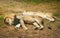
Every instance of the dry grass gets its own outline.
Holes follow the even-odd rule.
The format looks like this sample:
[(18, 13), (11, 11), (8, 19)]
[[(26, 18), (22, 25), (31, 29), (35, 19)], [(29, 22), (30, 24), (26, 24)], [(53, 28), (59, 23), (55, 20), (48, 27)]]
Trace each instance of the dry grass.
[[(29, 3), (21, 2), (16, 0), (9, 0), (11, 1), (7, 0), (0, 0), (0, 38), (60, 38), (60, 20), (57, 19), (53, 24), (53, 22), (47, 25), (45, 24), (49, 22), (47, 20), (43, 21), (46, 22), (44, 24), (45, 28), (42, 30), (33, 30), (33, 27), (35, 26), (29, 25), (27, 23), (27, 27), (30, 29), (27, 31), (23, 30), (22, 26), (19, 30), (15, 30), (14, 27), (15, 26), (9, 26), (4, 24), (3, 22), (3, 18), (4, 16), (3, 15), (7, 13), (9, 14), (12, 13), (17, 13), (18, 12), (19, 14), (20, 10), (33, 11), (41, 11), (51, 13), (53, 13), (55, 17), (56, 16), (58, 18), (60, 18), (60, 2), (55, 2), (57, 1), (53, 2), (45, 3), (47, 2), (43, 3), (40, 3), (39, 5), (39, 1), (36, 2), (37, 1), (35, 0), (33, 1), (34, 3), (31, 3), (29, 2), (31, 1), (28, 1)], [(52, 30), (48, 29), (48, 25), (50, 25), (52, 29), (50, 29)], [(35, 4), (35, 3), (35, 2), (37, 3)]]

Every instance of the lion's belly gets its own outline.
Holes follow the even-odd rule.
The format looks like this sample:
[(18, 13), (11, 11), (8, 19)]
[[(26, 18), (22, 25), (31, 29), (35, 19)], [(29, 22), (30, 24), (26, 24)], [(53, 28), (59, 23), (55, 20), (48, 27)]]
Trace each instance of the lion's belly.
[(31, 23), (35, 22), (34, 18), (30, 16), (26, 16), (23, 18), (25, 23)]

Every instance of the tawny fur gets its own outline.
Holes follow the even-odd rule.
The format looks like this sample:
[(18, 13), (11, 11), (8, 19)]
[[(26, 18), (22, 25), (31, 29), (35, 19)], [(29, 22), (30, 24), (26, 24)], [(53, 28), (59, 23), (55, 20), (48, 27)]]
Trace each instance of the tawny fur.
[[(37, 27), (40, 28), (40, 26), (41, 25), (42, 25), (41, 27), (42, 29), (43, 27), (42, 28), (43, 25), (40, 23), (42, 23), (42, 18), (41, 18), (37, 16), (27, 16), (21, 15), (23, 16), (17, 15), (16, 14), (16, 18), (19, 19), (20, 19), (20, 23), (20, 24), (16, 25), (17, 27), (21, 24), (22, 24), (22, 26), (26, 31), (27, 29), (27, 28), (24, 23), (24, 22), (33, 24), (34, 25)], [(14, 18), (12, 19), (8, 16), (4, 17), (7, 19), (6, 17), (9, 17), (9, 19), (14, 20)], [(12, 17), (14, 17), (13, 15)], [(20, 18), (20, 17), (21, 17), (22, 18)], [(12, 21), (11, 20), (11, 22), (12, 22)], [(11, 25), (12, 25), (12, 24), (11, 23)], [(35, 24), (36, 24), (37, 25), (35, 25)], [(39, 25), (38, 26), (38, 24), (39, 24)]]

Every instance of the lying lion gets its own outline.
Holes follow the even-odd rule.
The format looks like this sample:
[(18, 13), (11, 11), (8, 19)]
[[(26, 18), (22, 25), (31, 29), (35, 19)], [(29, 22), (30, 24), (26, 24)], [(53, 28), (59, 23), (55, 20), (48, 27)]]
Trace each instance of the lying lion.
[(43, 29), (44, 25), (43, 27), (43, 19), (40, 17), (36, 16), (32, 16), (28, 15), (29, 16), (22, 15), (18, 14), (20, 15), (16, 14), (12, 14), (5, 16), (4, 21), (4, 23), (11, 25), (14, 25), (12, 24), (16, 25), (15, 28), (19, 28), (21, 25), (25, 31), (26, 30), (28, 29), (25, 25), (25, 23), (28, 23), (29, 25), (29, 23), (34, 25), (34, 27), (39, 29)]
[(25, 30), (29, 29), (25, 26), (25, 23), (29, 23), (28, 24), (30, 23), (32, 24), (37, 28), (42, 29), (43, 27), (43, 22), (42, 24), (43, 20), (44, 19), (48, 19), (50, 21), (55, 21), (54, 17), (51, 15), (47, 13), (44, 13), (40, 12), (42, 13), (38, 12), (28, 12), (24, 11), (24, 12), (17, 14), (10, 14), (5, 16), (4, 21), (6, 23), (10, 25), (14, 24), (15, 26), (16, 24), (15, 28), (19, 28), (21, 25)]

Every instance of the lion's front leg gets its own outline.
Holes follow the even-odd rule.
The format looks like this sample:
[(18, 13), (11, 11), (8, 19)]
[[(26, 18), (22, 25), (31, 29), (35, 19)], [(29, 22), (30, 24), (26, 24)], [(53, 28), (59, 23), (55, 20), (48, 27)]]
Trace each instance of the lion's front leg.
[(29, 29), (25, 26), (24, 21), (23, 19), (20, 19), (20, 22), (24, 30), (25, 30)]

